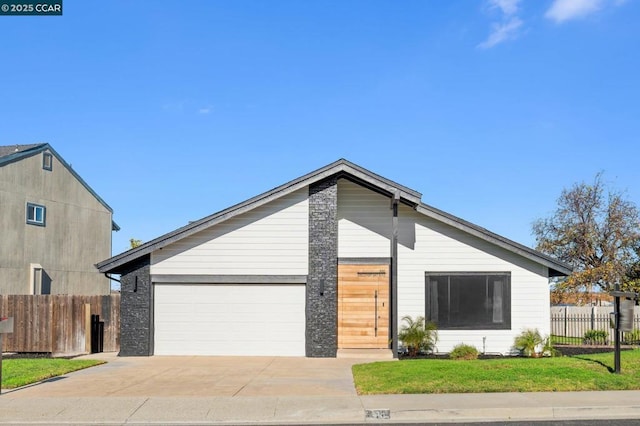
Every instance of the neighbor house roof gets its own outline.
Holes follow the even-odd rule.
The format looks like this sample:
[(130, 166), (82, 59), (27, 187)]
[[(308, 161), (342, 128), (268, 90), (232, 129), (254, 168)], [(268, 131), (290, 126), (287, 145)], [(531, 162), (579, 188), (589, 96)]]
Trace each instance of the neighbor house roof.
[(386, 196), (393, 196), (426, 216), (449, 225), (548, 267), (551, 275), (560, 276), (571, 274), (570, 266), (553, 258), (466, 221), (444, 212), (421, 202), (421, 193), (385, 178), (344, 159), (341, 159), (328, 165), (245, 201), (191, 223), (139, 246), (97, 264), (99, 271), (107, 273), (117, 273), (128, 264), (170, 244), (225, 221), (235, 216), (246, 212), (300, 189), (330, 177), (345, 178)]
[[(0, 167), (32, 156), (48, 150), (51, 154), (55, 156), (60, 163), (99, 201), (109, 212), (113, 213), (113, 209), (83, 180), (61, 156), (47, 143), (40, 143), (38, 144), (30, 144), (16, 145), (0, 146)], [(117, 231), (121, 229), (116, 223), (112, 221), (112, 230)]]
[(42, 146), (44, 144), (26, 144), (24, 145), (18, 145), (0, 146), (0, 160), (0, 161), (4, 160), (1, 157), (7, 157), (15, 154), (19, 154), (25, 151), (28, 151), (35, 148)]

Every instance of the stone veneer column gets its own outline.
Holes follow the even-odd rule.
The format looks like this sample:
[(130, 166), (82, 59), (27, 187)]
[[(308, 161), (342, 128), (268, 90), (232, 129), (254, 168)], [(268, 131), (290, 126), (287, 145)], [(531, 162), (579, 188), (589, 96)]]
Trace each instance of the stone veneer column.
[(337, 195), (337, 177), (332, 177), (309, 186), (309, 263), (308, 278), (306, 288), (306, 357), (335, 357), (337, 350), (337, 268), (338, 246)]
[(121, 300), (120, 349), (119, 356), (148, 356), (153, 355), (153, 303), (152, 286), (150, 276), (150, 256), (147, 255), (125, 269), (121, 273)]

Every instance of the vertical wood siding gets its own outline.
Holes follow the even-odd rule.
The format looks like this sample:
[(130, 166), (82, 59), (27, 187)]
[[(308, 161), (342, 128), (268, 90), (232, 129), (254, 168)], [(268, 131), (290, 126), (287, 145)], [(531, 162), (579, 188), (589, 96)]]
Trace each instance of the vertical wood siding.
[(389, 265), (356, 265), (340, 264), (338, 270), (338, 348), (389, 348)]
[(392, 227), (392, 215), (389, 198), (383, 196), (342, 178), (338, 183), (338, 257), (390, 257), (390, 238)]
[(186, 238), (153, 253), (151, 259), (151, 274), (197, 274), (282, 275), (307, 275), (308, 266), (308, 188), (302, 189), (243, 214), (239, 215), (192, 236)]
[(548, 276), (547, 268), (529, 260), (418, 213), (405, 206), (401, 206), (399, 217), (399, 251), (398, 268), (399, 298), (398, 303), (399, 317), (425, 315), (425, 271), (434, 272), (498, 272), (511, 272), (511, 330), (440, 330), (439, 334), (438, 351), (448, 352), (457, 344), (462, 342), (476, 346), (479, 350), (483, 351), (483, 337), (486, 337), (486, 352), (495, 352), (506, 353), (510, 352), (514, 337), (520, 333), (523, 328), (537, 328), (544, 336), (550, 333), (550, 312)]
[(37, 295), (0, 295), (0, 316), (14, 317), (14, 332), (3, 337), (3, 351), (8, 352), (36, 352), (57, 354), (78, 354), (87, 352), (86, 337), (90, 330), (86, 330), (85, 304), (90, 305), (90, 314), (100, 315), (100, 320), (104, 322), (104, 352), (119, 351), (120, 307), (120, 294), (107, 296)]

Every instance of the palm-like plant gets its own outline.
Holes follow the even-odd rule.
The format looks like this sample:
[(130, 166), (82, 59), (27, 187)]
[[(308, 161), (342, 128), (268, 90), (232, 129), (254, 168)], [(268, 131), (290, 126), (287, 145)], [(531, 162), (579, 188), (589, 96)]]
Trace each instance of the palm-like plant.
[(411, 316), (406, 316), (401, 319), (406, 324), (403, 324), (399, 333), (398, 332), (398, 337), (408, 349), (410, 356), (417, 356), (420, 351), (433, 351), (438, 338), (436, 325), (432, 322), (426, 322), (424, 317), (419, 316), (414, 320)]
[(520, 350), (524, 355), (529, 357), (537, 355), (536, 348), (544, 344), (544, 340), (537, 329), (526, 329), (514, 339), (514, 347)]

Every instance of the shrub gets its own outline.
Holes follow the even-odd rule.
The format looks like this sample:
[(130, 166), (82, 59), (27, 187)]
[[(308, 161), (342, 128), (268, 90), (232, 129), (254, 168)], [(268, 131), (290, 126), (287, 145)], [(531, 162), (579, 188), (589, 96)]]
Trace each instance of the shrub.
[(589, 345), (593, 345), (602, 344), (606, 345), (608, 340), (608, 332), (604, 330), (589, 330), (584, 333), (583, 343)]
[(554, 347), (550, 336), (547, 336), (544, 340), (543, 346), (542, 349), (542, 354), (543, 356), (554, 357), (562, 356), (562, 353), (559, 351)]
[(453, 349), (449, 354), (449, 358), (456, 360), (473, 360), (478, 358), (479, 352), (474, 346), (463, 343), (456, 345)]
[(433, 351), (438, 338), (437, 334), (436, 325), (432, 322), (426, 322), (424, 317), (419, 316), (414, 320), (411, 316), (406, 316), (401, 319), (406, 324), (403, 324), (399, 333), (398, 332), (398, 337), (407, 348), (410, 356), (417, 356), (420, 351), (424, 351), (426, 352)]
[(514, 347), (522, 352), (526, 356), (530, 357), (539, 355), (536, 349), (544, 344), (544, 340), (537, 329), (526, 329), (514, 339)]
[(640, 329), (634, 329), (633, 331), (624, 333), (624, 340), (625, 344), (640, 344)]

